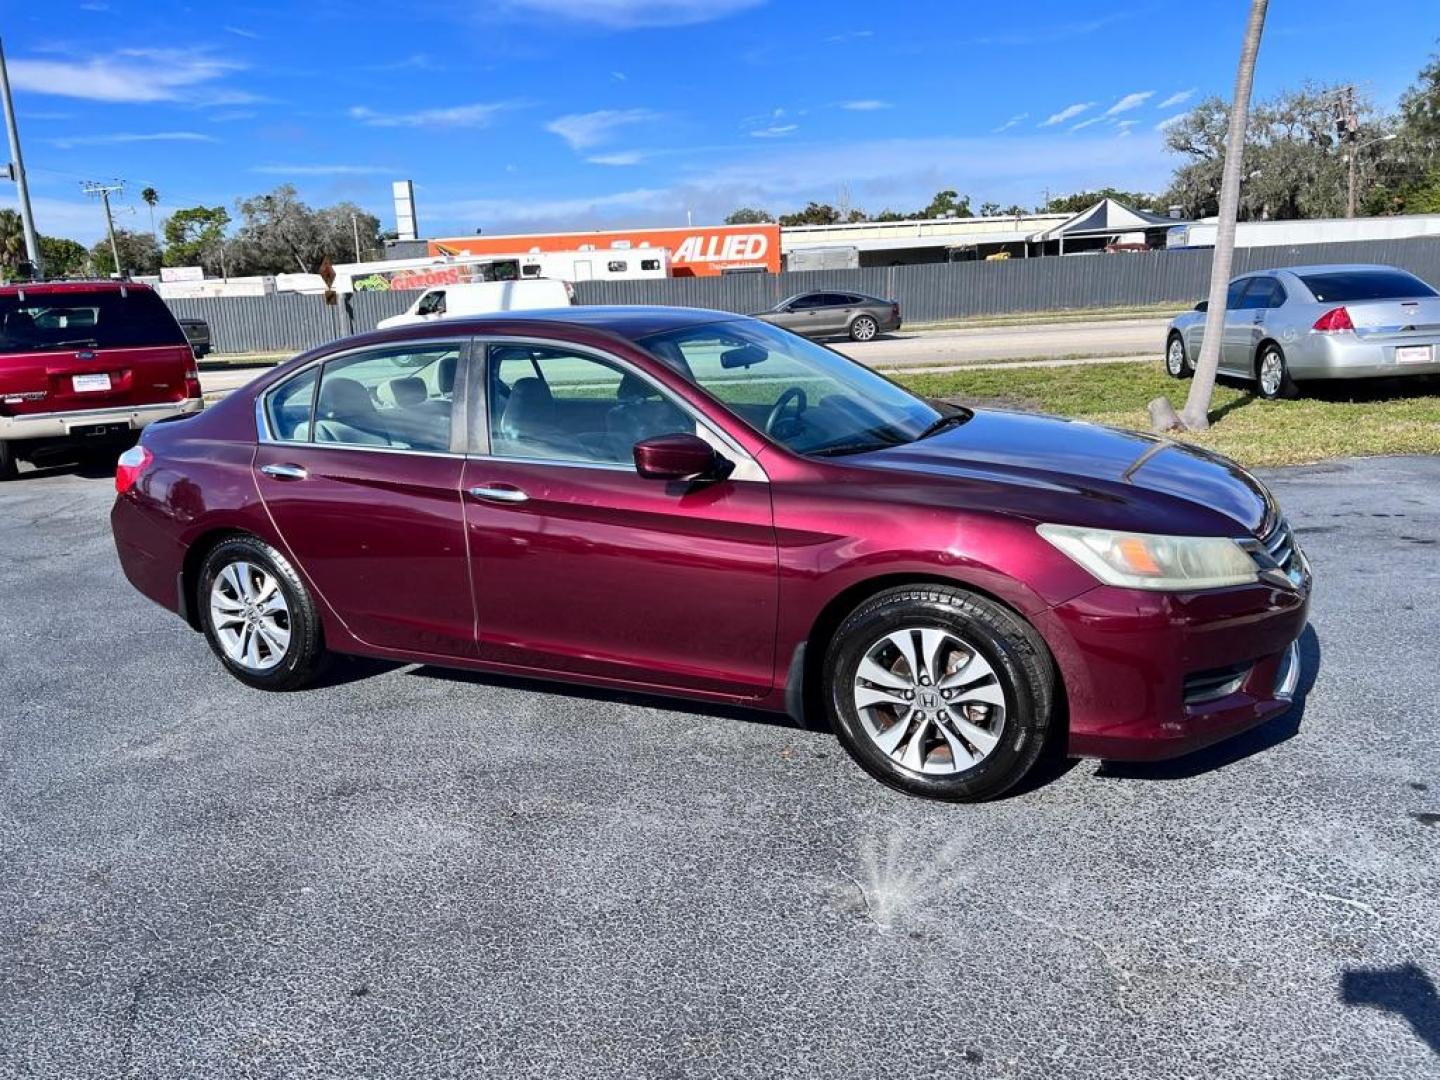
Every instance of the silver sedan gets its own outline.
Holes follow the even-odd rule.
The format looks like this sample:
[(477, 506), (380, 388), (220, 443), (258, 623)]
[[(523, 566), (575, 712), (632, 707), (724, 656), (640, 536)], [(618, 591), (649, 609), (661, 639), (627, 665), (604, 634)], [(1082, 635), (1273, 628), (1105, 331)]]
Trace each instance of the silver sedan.
[[(1440, 294), (1418, 277), (1394, 267), (1378, 265), (1315, 265), (1254, 272), (1234, 279), (1229, 286), (1219, 372), (1254, 382), (1262, 398), (1292, 397), (1304, 381), (1440, 374)], [(1175, 378), (1192, 375), (1204, 334), (1207, 304), (1203, 302), (1172, 320), (1166, 342), (1166, 369)]]

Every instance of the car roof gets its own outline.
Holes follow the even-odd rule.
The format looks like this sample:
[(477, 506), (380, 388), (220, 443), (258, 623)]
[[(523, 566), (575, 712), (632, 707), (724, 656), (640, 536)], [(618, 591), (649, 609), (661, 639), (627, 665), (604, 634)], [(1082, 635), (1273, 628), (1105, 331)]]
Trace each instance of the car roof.
[(549, 329), (569, 327), (605, 331), (630, 340), (635, 340), (659, 333), (723, 321), (734, 321), (745, 316), (709, 309), (661, 306), (580, 305), (562, 308), (512, 311), (481, 315), (467, 315), (379, 330), (375, 334), (381, 339), (434, 335), (436, 326), (443, 326), (449, 331), (480, 334), (499, 331), (507, 333), (539, 326)]
[(9, 296), (23, 293), (41, 295), (104, 291), (118, 292), (132, 290), (152, 291), (148, 284), (137, 282), (97, 279), (92, 280), (21, 282), (0, 286), (0, 295)]
[(1308, 264), (1307, 265), (1276, 267), (1267, 272), (1273, 273), (1286, 272), (1297, 275), (1345, 272), (1390, 272), (1411, 273), (1402, 268), (1381, 264)]

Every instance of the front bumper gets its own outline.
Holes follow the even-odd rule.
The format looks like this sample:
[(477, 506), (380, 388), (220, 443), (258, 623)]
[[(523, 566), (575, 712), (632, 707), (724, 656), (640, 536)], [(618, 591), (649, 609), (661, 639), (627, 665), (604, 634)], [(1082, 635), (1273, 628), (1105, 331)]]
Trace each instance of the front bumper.
[(92, 430), (124, 425), (126, 430), (138, 430), (158, 420), (197, 413), (203, 409), (203, 398), (190, 398), (178, 402), (112, 407), (62, 412), (44, 412), (0, 417), (0, 440), (13, 441), (68, 439), (85, 439)]
[[(1308, 620), (1310, 580), (1307, 572), (1299, 588), (1261, 584), (1190, 594), (1151, 593), (1100, 586), (1036, 618), (1060, 668), (1069, 705), (1071, 755), (1122, 760), (1157, 760), (1179, 756), (1231, 737), (1288, 710), (1301, 677), (1299, 640)], [(1221, 696), (1196, 694), (1194, 681), (1216, 671), (1238, 673)]]

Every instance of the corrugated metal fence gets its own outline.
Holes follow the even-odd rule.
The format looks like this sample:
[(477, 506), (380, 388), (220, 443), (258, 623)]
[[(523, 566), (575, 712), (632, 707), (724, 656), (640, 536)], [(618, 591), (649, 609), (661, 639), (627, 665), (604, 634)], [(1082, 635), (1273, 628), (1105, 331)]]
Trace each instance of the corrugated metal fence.
[[(744, 313), (767, 309), (793, 293), (820, 288), (846, 289), (899, 300), (908, 323), (929, 322), (979, 315), (1193, 303), (1207, 292), (1212, 253), (1208, 248), (1127, 255), (1093, 255), (792, 273), (576, 283), (578, 304), (653, 304), (692, 306)], [(379, 319), (396, 314), (413, 302), (416, 293), (356, 293), (348, 307), (327, 307), (320, 297), (293, 294), (169, 301), (177, 315), (207, 319), (217, 352), (296, 351), (351, 333), (373, 329)], [(1233, 273), (1289, 265), (1347, 262), (1385, 263), (1402, 267), (1440, 284), (1440, 238), (1238, 249)]]

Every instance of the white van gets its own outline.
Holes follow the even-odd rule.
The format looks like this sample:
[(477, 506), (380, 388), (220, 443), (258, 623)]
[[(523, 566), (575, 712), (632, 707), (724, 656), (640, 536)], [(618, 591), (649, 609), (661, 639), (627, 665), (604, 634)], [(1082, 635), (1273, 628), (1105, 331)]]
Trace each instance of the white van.
[(447, 318), (483, 315), (509, 311), (534, 310), (569, 306), (573, 303), (571, 287), (564, 281), (545, 279), (468, 283), (439, 286), (425, 290), (404, 313), (381, 320), (378, 329), (429, 322)]

